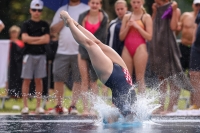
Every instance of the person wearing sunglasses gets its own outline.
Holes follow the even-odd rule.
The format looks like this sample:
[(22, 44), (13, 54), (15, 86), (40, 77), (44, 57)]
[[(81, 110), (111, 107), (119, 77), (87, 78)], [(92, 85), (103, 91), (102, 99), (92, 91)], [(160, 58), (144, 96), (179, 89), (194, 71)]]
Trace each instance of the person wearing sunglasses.
[[(193, 11), (189, 12), (185, 12), (181, 15), (180, 22), (178, 24), (178, 33), (181, 32), (181, 41), (179, 46), (182, 56), (180, 59), (181, 64), (184, 71), (185, 71), (189, 70), (190, 58), (191, 53), (191, 49), (193, 42), (195, 36), (194, 35), (195, 29), (196, 31), (195, 20), (197, 15), (200, 9), (200, 0), (194, 0), (192, 6)], [(199, 109), (200, 107), (194, 104), (193, 97), (193, 95), (191, 95), (191, 107), (190, 105), (189, 109)], [(191, 79), (191, 83), (193, 82)]]
[(22, 71), (21, 76), (23, 79), (22, 90), (23, 104), (24, 106), (21, 112), (23, 114), (28, 114), (29, 112), (28, 103), (27, 103), (29, 91), (29, 87), (31, 79), (34, 77), (36, 94), (37, 103), (36, 108), (36, 113), (39, 114), (44, 113), (44, 109), (40, 107), (41, 99), (43, 88), (42, 78), (46, 77), (46, 57), (45, 52), (46, 54), (45, 48), (45, 44), (49, 44), (50, 38), (49, 32), (50, 32), (48, 23), (40, 19), (42, 12), (43, 6), (43, 2), (40, 0), (32, 0), (31, 4), (30, 5), (30, 10), (31, 18), (23, 23), (22, 28), (22, 39), (25, 44), (25, 49), (24, 51)]

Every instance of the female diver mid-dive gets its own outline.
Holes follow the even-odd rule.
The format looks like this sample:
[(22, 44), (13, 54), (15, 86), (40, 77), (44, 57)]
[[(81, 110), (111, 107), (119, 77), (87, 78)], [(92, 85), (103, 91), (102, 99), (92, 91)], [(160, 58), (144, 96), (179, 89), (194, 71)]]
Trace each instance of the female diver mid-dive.
[(121, 57), (111, 48), (100, 41), (92, 34), (80, 25), (69, 16), (68, 12), (64, 11), (61, 11), (60, 15), (62, 19), (69, 28), (71, 31), (74, 38), (77, 42), (80, 45), (84, 47), (87, 51), (89, 55), (91, 62), (96, 73), (101, 82), (111, 89), (112, 93), (112, 100), (113, 104), (117, 107), (123, 116), (125, 117), (132, 113), (131, 109), (131, 105), (133, 104), (136, 99), (136, 95), (135, 91), (132, 86), (132, 80), (130, 75), (127, 69), (127, 67)]

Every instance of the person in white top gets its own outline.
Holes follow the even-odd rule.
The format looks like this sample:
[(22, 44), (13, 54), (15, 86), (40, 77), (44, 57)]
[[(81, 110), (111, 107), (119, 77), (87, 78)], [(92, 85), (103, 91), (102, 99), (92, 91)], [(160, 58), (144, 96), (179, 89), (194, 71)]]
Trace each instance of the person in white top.
[(0, 20), (0, 33), (5, 27), (4, 23)]
[(70, 70), (72, 70), (72, 75), (73, 85), (72, 89), (73, 93), (71, 106), (69, 108), (69, 113), (78, 113), (76, 109), (75, 105), (78, 99), (80, 84), (81, 81), (80, 76), (77, 59), (78, 51), (78, 45), (76, 41), (74, 39), (69, 29), (70, 28), (65, 27), (63, 22), (60, 17), (60, 11), (64, 10), (68, 12), (73, 19), (77, 21), (80, 14), (89, 9), (89, 6), (85, 4), (81, 3), (81, 1), (79, 0), (70, 0), (69, 3), (59, 8), (56, 13), (53, 19), (53, 21), (51, 25), (51, 32), (54, 33), (59, 33), (58, 46), (57, 52), (55, 58), (53, 65), (54, 83), (54, 84), (56, 95), (57, 104), (54, 110), (52, 110), (52, 113), (57, 113), (61, 114), (63, 113), (67, 113), (67, 109), (63, 107), (62, 106), (62, 102), (64, 90), (64, 82), (66, 82), (69, 74)]

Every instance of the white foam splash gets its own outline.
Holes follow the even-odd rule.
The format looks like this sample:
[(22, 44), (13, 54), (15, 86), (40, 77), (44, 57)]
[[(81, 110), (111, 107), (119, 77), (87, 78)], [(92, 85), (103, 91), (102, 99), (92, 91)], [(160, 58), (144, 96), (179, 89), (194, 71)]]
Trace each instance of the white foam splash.
[[(132, 113), (133, 111), (136, 115), (134, 119), (135, 122), (135, 120), (141, 122), (148, 120), (152, 112), (159, 107), (160, 107), (160, 105), (155, 103), (159, 96), (157, 92), (156, 94), (155, 91), (149, 91), (144, 94), (140, 95), (137, 95), (137, 99), (136, 101), (131, 107)], [(118, 108), (117, 108), (114, 106), (109, 104), (103, 99), (99, 96), (97, 96), (91, 93), (88, 93), (86, 94), (90, 101), (92, 101), (93, 107), (92, 107), (97, 113), (98, 111), (98, 117), (97, 124), (102, 123), (103, 119), (103, 118), (107, 118), (112, 115), (113, 116), (118, 115), (120, 114)]]

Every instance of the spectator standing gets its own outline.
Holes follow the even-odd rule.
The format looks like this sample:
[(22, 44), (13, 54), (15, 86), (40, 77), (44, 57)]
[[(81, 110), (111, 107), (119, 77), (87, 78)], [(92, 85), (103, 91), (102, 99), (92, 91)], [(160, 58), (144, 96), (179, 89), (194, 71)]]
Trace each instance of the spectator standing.
[[(173, 107), (177, 105), (178, 100), (180, 92), (180, 88), (184, 88), (188, 90), (193, 90), (191, 85), (189, 81), (183, 72), (182, 69), (180, 62), (180, 58), (181, 54), (178, 45), (176, 41), (175, 32), (177, 29), (178, 24), (180, 17), (180, 11), (176, 2), (172, 2), (169, 0), (156, 0), (152, 7), (153, 11), (152, 17), (154, 21), (153, 22), (153, 37), (151, 43), (150, 41), (149, 50), (149, 61), (151, 70), (158, 76), (161, 82), (161, 84), (159, 88), (159, 90), (161, 94), (159, 101), (161, 105), (162, 106), (153, 113), (166, 113), (171, 112), (173, 111)], [(167, 91), (167, 83), (169, 83), (170, 89), (170, 99), (168, 107), (166, 111), (164, 111), (165, 100)], [(168, 12), (166, 16), (166, 11)], [(163, 17), (164, 14), (166, 17)]]
[[(181, 42), (179, 46), (181, 53), (182, 57), (180, 59), (181, 64), (183, 69), (183, 71), (189, 70), (190, 59), (191, 47), (193, 43), (194, 37), (195, 37), (194, 32), (196, 31), (196, 27), (195, 20), (200, 8), (200, 0), (194, 0), (192, 5), (193, 11), (191, 12), (184, 12), (181, 16), (180, 21), (178, 25), (178, 31), (181, 32)], [(196, 109), (200, 108), (195, 105), (193, 105), (192, 97), (193, 97), (191, 93), (191, 104), (192, 104), (189, 109)], [(191, 82), (192, 84), (192, 81)]]
[(121, 25), (122, 20), (124, 15), (127, 13), (128, 13), (127, 4), (128, 3), (124, 0), (117, 0), (115, 3), (115, 13), (117, 14), (117, 18), (111, 21), (108, 28), (108, 32), (106, 44), (111, 47), (121, 56), (124, 45), (124, 41), (120, 41), (119, 36)]
[[(88, 4), (90, 8), (90, 9), (81, 14), (79, 17), (78, 23), (88, 30), (89, 31), (98, 39), (102, 42), (105, 43), (106, 39), (106, 34), (108, 22), (108, 16), (106, 12), (105, 12), (101, 9), (102, 5), (102, 0), (89, 0)], [(83, 115), (87, 115), (92, 113), (92, 112), (89, 108), (89, 102), (86, 96), (85, 97), (85, 92), (90, 88), (93, 93), (97, 95), (98, 94), (98, 90), (97, 81), (98, 78), (91, 63), (90, 58), (87, 51), (86, 50), (83, 46), (79, 45), (79, 50), (78, 61), (79, 69), (81, 77), (81, 92), (83, 104)]]
[(4, 23), (0, 20), (0, 33), (5, 27)]
[(49, 45), (46, 45), (50, 47), (47, 47), (49, 51), (47, 54), (48, 68), (47, 66), (48, 70), (47, 72), (48, 77), (47, 75), (48, 79), (48, 84), (49, 94), (53, 94), (54, 90), (53, 74), (53, 64), (55, 57), (58, 46), (58, 34), (54, 33), (55, 34), (51, 33), (50, 37), (50, 41)]
[(48, 44), (50, 39), (49, 34), (49, 27), (48, 23), (40, 19), (42, 12), (43, 6), (43, 2), (40, 0), (32, 0), (30, 5), (30, 9), (31, 19), (24, 22), (22, 26), (22, 39), (24, 43), (25, 41), (25, 48), (23, 60), (23, 64), (22, 73), (21, 77), (23, 78), (22, 92), (24, 108), (22, 109), (22, 113), (25, 114), (29, 113), (28, 104), (27, 102), (28, 98), (29, 87), (31, 79), (34, 77), (34, 79), (36, 87), (36, 96), (37, 102), (36, 109), (36, 113), (44, 113), (44, 109), (40, 106), (41, 99), (43, 87), (42, 80), (42, 78), (46, 77), (46, 60), (45, 49), (45, 45)]
[(81, 83), (80, 74), (78, 67), (78, 45), (76, 41), (74, 39), (69, 29), (65, 26), (63, 22), (60, 18), (60, 11), (64, 10), (68, 12), (73, 19), (77, 21), (80, 14), (89, 9), (89, 6), (85, 4), (81, 3), (81, 1), (79, 0), (70, 0), (69, 3), (59, 8), (56, 13), (53, 19), (53, 21), (51, 25), (51, 31), (54, 33), (59, 33), (58, 43), (58, 47), (56, 55), (54, 61), (53, 65), (54, 83), (54, 87), (56, 94), (57, 105), (51, 113), (68, 113), (68, 111), (66, 108), (62, 107), (62, 103), (64, 91), (64, 82), (66, 82), (70, 69), (72, 69), (73, 86), (72, 91), (72, 102), (70, 107), (69, 108), (70, 113), (78, 113), (76, 108), (75, 105), (77, 101), (80, 94)]
[(196, 19), (195, 23), (197, 24), (197, 28), (194, 33), (195, 33), (194, 42), (191, 49), (190, 66), (190, 80), (195, 90), (194, 94), (193, 92), (192, 95), (193, 93), (192, 101), (193, 105), (197, 106), (195, 107), (190, 108), (193, 109), (199, 109), (200, 107), (200, 57), (199, 59), (200, 55), (200, 37), (199, 39), (200, 35), (200, 1), (198, 0), (194, 0), (193, 4), (195, 5), (199, 12)]
[(133, 12), (129, 14), (127, 14), (123, 17), (122, 24), (120, 32), (120, 39), (121, 41), (125, 41), (125, 46), (123, 49), (122, 54), (122, 58), (126, 64), (128, 68), (130, 74), (133, 75), (133, 69), (135, 70), (136, 80), (138, 84), (138, 92), (140, 93), (144, 93), (145, 91), (145, 86), (144, 75), (145, 73), (148, 56), (147, 50), (146, 41), (150, 41), (152, 37), (152, 20), (150, 15), (146, 13), (145, 9), (143, 8), (144, 2), (144, 0), (130, 0), (130, 3), (133, 10)]
[(22, 85), (22, 81), (23, 81), (21, 77), (22, 65), (23, 53), (24, 47), (24, 43), (20, 40), (18, 39), (20, 34), (20, 28), (18, 26), (14, 25), (9, 29), (10, 40), (10, 44), (9, 61), (9, 65), (8, 82), (8, 95), (14, 98), (18, 98), (22, 97), (22, 88), (21, 90)]

